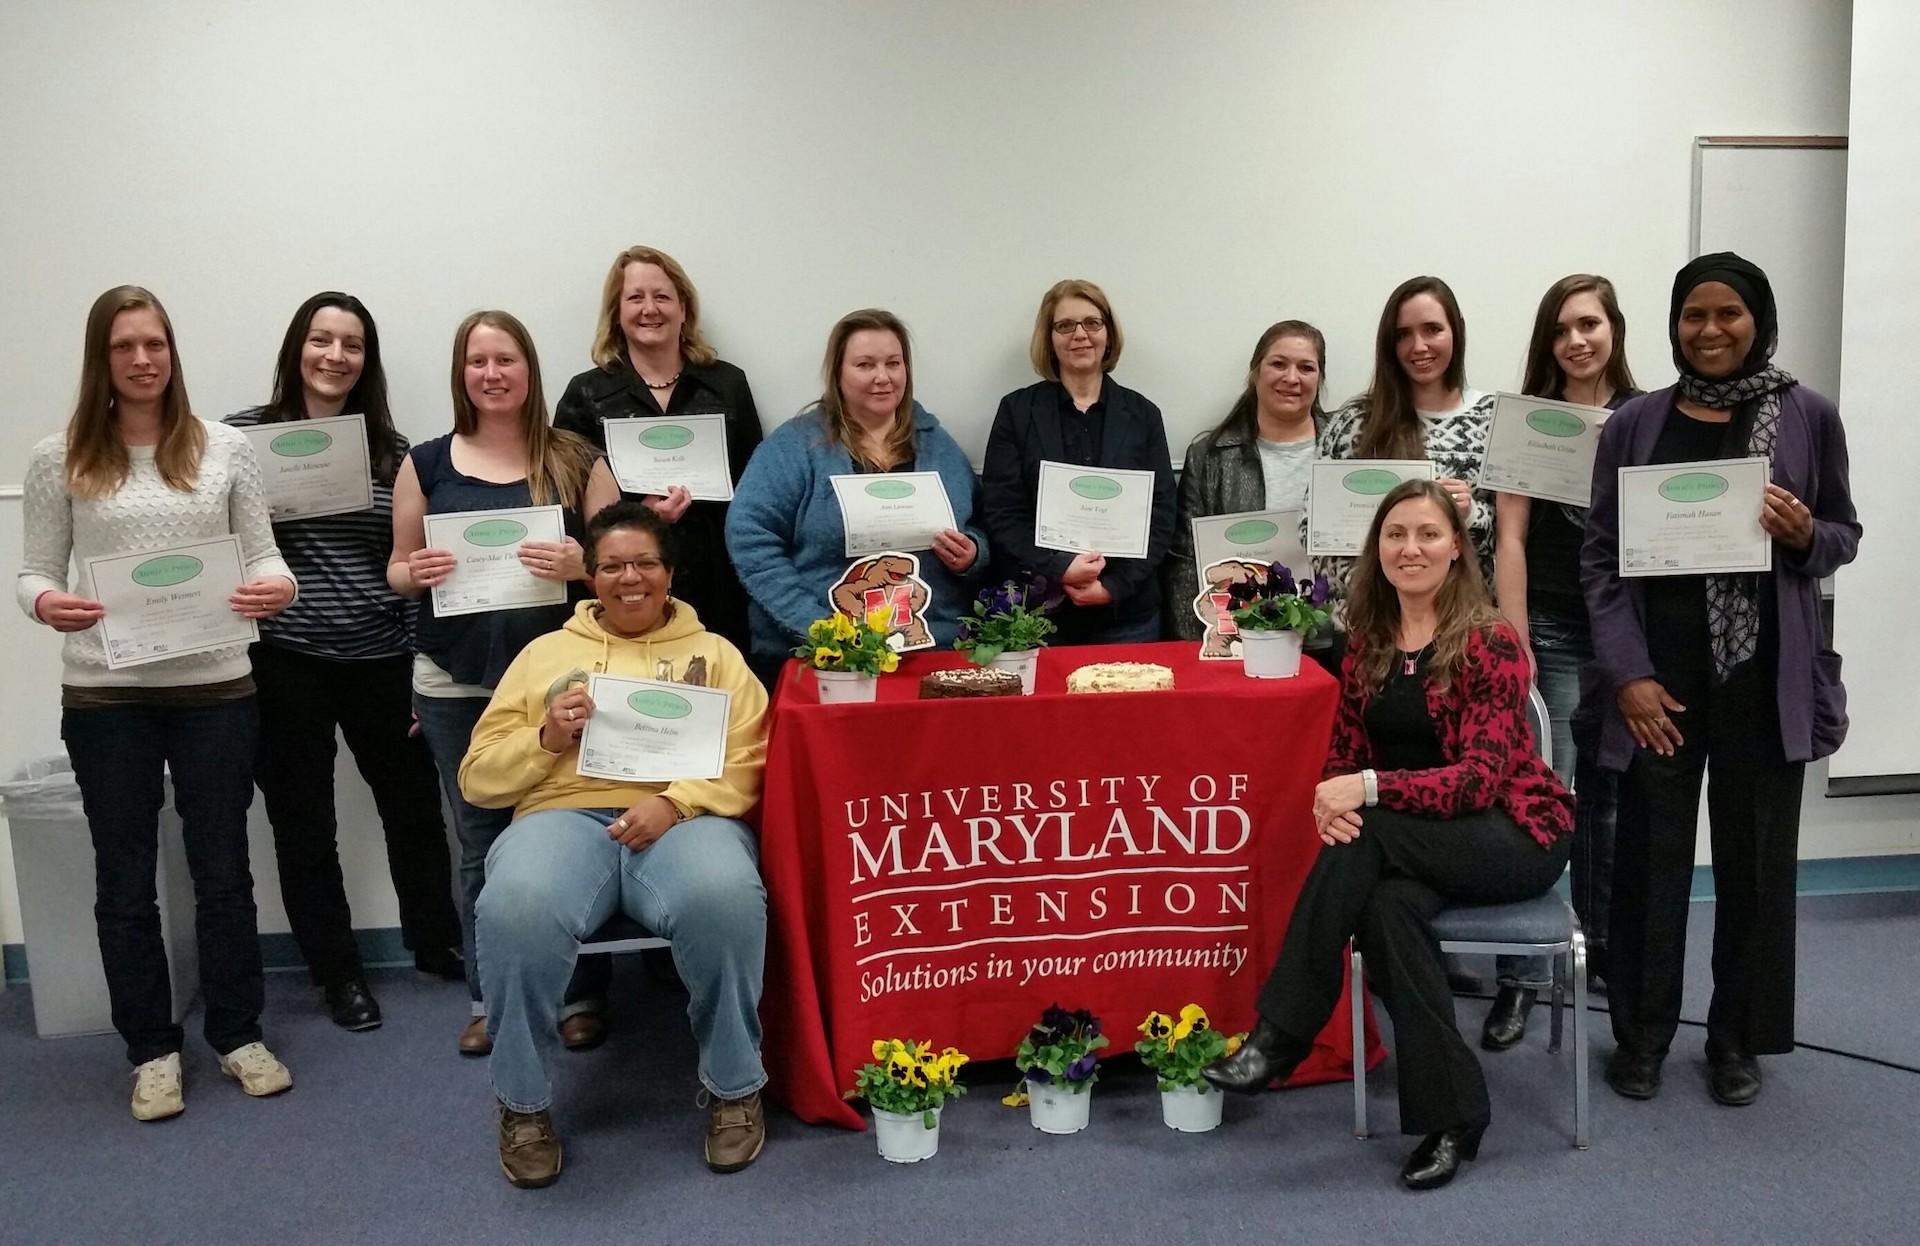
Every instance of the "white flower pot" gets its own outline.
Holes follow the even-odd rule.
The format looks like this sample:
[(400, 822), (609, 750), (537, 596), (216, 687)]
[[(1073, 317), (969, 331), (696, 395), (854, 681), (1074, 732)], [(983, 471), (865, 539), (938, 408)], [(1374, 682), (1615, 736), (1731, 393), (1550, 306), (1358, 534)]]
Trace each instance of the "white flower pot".
[(1034, 1128), (1049, 1134), (1073, 1134), (1085, 1129), (1089, 1125), (1092, 1085), (1077, 1093), (1061, 1088), (1058, 1084), (1027, 1081), (1026, 1086), (1029, 1097), (1030, 1121)]
[(1161, 1091), (1163, 1122), (1171, 1129), (1182, 1132), (1207, 1132), (1219, 1127), (1222, 1121), (1224, 1094), (1209, 1084), (1203, 1082), (1196, 1085)]
[(1040, 649), (1019, 651), (1004, 651), (993, 659), (988, 665), (990, 669), (1005, 671), (1018, 675), (1021, 681), (1023, 695), (1033, 695)]
[(1239, 631), (1244, 672), (1248, 677), (1266, 679), (1294, 677), (1298, 674), (1303, 645), (1303, 635), (1293, 630), (1256, 630), (1243, 628)]
[(877, 696), (877, 676), (860, 672), (832, 671), (815, 669), (814, 674), (819, 702), (823, 704), (873, 702)]
[(931, 1158), (937, 1153), (941, 1107), (933, 1108), (934, 1125), (931, 1129), (925, 1126), (922, 1113), (898, 1113), (874, 1107), (873, 1111), (875, 1136), (881, 1158), (892, 1163), (915, 1163)]

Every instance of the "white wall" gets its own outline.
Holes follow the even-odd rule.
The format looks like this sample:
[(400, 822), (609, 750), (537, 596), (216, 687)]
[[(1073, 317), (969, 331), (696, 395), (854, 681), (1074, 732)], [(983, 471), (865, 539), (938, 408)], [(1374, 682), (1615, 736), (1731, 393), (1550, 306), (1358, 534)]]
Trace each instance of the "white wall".
[[(97, 291), (124, 280), (151, 285), (172, 310), (196, 407), (213, 415), (261, 398), (286, 315), (308, 293), (331, 286), (359, 292), (379, 316), (402, 427), (419, 436), (445, 427), (447, 342), (458, 316), (479, 305), (507, 306), (527, 320), (544, 350), (550, 392), (585, 364), (599, 279), (617, 248), (642, 239), (674, 251), (699, 283), (713, 339), (752, 376), (763, 413), (783, 419), (817, 391), (820, 348), (832, 319), (854, 306), (886, 304), (909, 319), (919, 346), (917, 391), (977, 456), (998, 395), (1028, 380), (1024, 348), (1038, 294), (1057, 277), (1082, 274), (1106, 284), (1128, 335), (1121, 377), (1161, 404), (1177, 446), (1225, 412), (1258, 331), (1283, 315), (1313, 319), (1330, 337), (1329, 391), (1344, 395), (1365, 383), (1372, 325), (1388, 289), (1418, 271), (1448, 277), (1470, 320), (1470, 379), (1484, 389), (1513, 385), (1538, 294), (1567, 271), (1600, 270), (1620, 285), (1642, 383), (1671, 375), (1661, 326), (1671, 274), (1686, 259), (1691, 138), (1704, 133), (1846, 133), (1849, 7), (1801, 0), (1648, 1), (1569, 7), (1528, 3), (1014, 3), (554, 3), (333, 1), (319, 9), (183, 0), (141, 17), (110, 1), (14, 0), (0, 9), (0, 152), (6, 227), (0, 230), (0, 383), (11, 417), (0, 431), (0, 485), (16, 481), (20, 448), (59, 426), (72, 396), (83, 313)], [(10, 615), (0, 761), (39, 752), (54, 740), (55, 639)], [(345, 807), (359, 924), (392, 921), (367, 803), (349, 783)], [(1828, 835), (1809, 825), (1807, 855), (1892, 850), (1880, 833)], [(0, 501), (0, 548), (18, 549), (16, 502)], [(0, 895), (0, 940), (19, 939), (12, 898)], [(279, 907), (263, 896), (263, 926), (277, 928)], [(1702, 76), (1706, 47), (1728, 71)]]

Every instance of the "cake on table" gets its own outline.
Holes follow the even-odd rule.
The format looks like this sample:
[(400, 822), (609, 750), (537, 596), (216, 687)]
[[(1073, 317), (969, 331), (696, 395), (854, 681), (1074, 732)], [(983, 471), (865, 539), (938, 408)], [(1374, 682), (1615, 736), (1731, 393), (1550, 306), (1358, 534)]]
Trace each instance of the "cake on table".
[(1173, 672), (1168, 667), (1150, 663), (1112, 662), (1087, 665), (1074, 670), (1067, 678), (1067, 692), (1072, 693), (1096, 693), (1171, 690), (1174, 686)]
[(1015, 696), (1022, 695), (1022, 682), (1019, 676), (1011, 672), (988, 668), (970, 666), (962, 668), (936, 671), (922, 677), (919, 693), (920, 699), (939, 699)]

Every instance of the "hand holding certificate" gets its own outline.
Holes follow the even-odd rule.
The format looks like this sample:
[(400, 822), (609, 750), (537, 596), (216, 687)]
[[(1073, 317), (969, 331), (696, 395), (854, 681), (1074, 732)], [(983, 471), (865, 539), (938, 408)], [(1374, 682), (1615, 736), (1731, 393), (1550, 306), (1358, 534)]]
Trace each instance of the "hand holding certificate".
[(1316, 460), (1312, 465), (1309, 499), (1309, 536), (1306, 549), (1313, 555), (1357, 556), (1383, 496), (1406, 479), (1435, 480), (1435, 468), (1429, 460)]
[(341, 514), (370, 509), (374, 503), (364, 415), (356, 414), (255, 425), (242, 430), (251, 442), (262, 473), (271, 519), (277, 521)]
[(1772, 540), (1759, 521), (1768, 495), (1769, 461), (1763, 457), (1618, 468), (1619, 575), (1623, 577), (1760, 572), (1771, 569)]
[(1154, 498), (1155, 476), (1154, 471), (1084, 467), (1044, 460), (1040, 464), (1034, 540), (1038, 547), (1065, 552), (1099, 554), (1109, 557), (1147, 558)]
[(1586, 507), (1590, 504), (1592, 471), (1602, 425), (1611, 413), (1606, 409), (1502, 393), (1497, 396), (1478, 486), (1486, 489)]
[(693, 685), (596, 673), (590, 676), (587, 691), (593, 707), (581, 733), (577, 774), (617, 781), (652, 783), (719, 778), (724, 770), (731, 701), (730, 692)]
[(602, 424), (611, 468), (623, 492), (666, 496), (675, 485), (684, 487), (695, 500), (730, 501), (733, 492), (724, 413), (609, 419)]
[(86, 559), (83, 570), (104, 613), (98, 620), (109, 670), (117, 670), (258, 640), (258, 625), (235, 610), (232, 596), (246, 579), (239, 538), (228, 536), (161, 549)]
[(938, 472), (896, 472), (888, 473), (836, 475), (830, 480), (842, 512), (846, 558), (859, 558), (892, 551), (911, 552), (933, 550), (936, 536), (959, 527), (942, 479)]
[(448, 550), (453, 556), (453, 570), (431, 588), (435, 615), (444, 617), (498, 610), (564, 604), (568, 593), (564, 581), (537, 577), (521, 562), (520, 545), (526, 541), (566, 542), (563, 514), (558, 506), (433, 513), (425, 517), (425, 537), (427, 548)]

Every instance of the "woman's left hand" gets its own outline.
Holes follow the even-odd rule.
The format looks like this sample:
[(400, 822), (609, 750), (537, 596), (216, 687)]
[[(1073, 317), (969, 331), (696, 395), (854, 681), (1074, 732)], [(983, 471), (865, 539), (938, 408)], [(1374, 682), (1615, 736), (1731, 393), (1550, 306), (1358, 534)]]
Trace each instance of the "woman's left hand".
[(1472, 505), (1471, 488), (1466, 481), (1454, 478), (1439, 478), (1434, 482), (1446, 490), (1463, 520), (1470, 518)]
[(643, 798), (619, 816), (608, 828), (609, 837), (623, 846), (633, 850), (645, 848), (663, 835), (679, 821), (679, 808), (664, 796), (654, 795)]
[(1318, 832), (1323, 843), (1329, 846), (1350, 843), (1359, 837), (1363, 819), (1358, 811), (1350, 811), (1332, 818)]
[(1067, 596), (1075, 605), (1085, 607), (1097, 607), (1110, 604), (1113, 600), (1111, 592), (1100, 579), (1096, 579), (1089, 583), (1082, 585), (1063, 584), (1063, 590)]
[(255, 620), (270, 618), (286, 608), (294, 600), (294, 584), (284, 576), (268, 575), (246, 580), (229, 598), (230, 608), (245, 617)]
[(570, 536), (558, 541), (532, 540), (523, 541), (518, 548), (519, 561), (533, 575), (541, 579), (564, 582), (585, 579), (584, 552), (579, 543)]
[(949, 571), (957, 575), (963, 574), (972, 566), (977, 555), (977, 544), (969, 537), (955, 529), (948, 529), (936, 535), (932, 543), (932, 551)]
[(1768, 483), (1760, 519), (1761, 526), (1771, 536), (1794, 549), (1804, 551), (1811, 545), (1814, 531), (1813, 518), (1809, 509), (1789, 491), (1772, 483)]
[(1313, 812), (1317, 828), (1325, 832), (1331, 822), (1362, 807), (1365, 800), (1365, 788), (1362, 776), (1358, 772), (1328, 778), (1316, 786), (1313, 804)]

